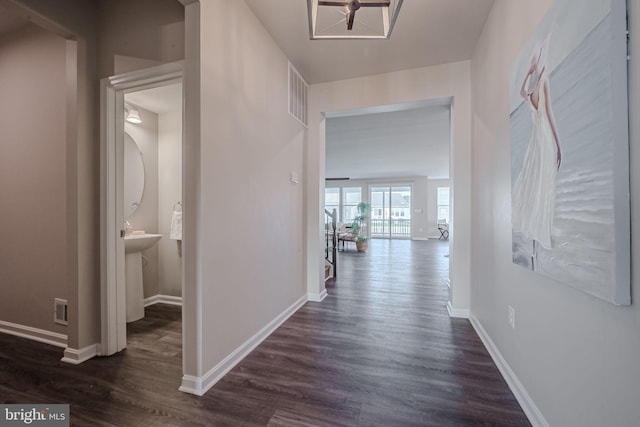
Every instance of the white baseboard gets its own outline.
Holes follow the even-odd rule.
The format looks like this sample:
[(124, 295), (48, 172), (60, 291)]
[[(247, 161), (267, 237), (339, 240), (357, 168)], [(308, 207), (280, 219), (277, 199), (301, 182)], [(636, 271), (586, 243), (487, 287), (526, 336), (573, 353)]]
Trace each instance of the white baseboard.
[(98, 344), (93, 344), (88, 346), (81, 349), (75, 349), (67, 347), (64, 352), (64, 357), (60, 360), (63, 362), (75, 365), (78, 365), (94, 357), (98, 354)]
[(181, 384), (178, 390), (185, 393), (193, 394), (198, 396), (202, 396), (207, 390), (203, 391), (203, 379), (199, 377), (184, 374), (182, 377)]
[(225, 375), (270, 335), (295, 312), (307, 302), (307, 297), (303, 296), (292, 305), (286, 309), (268, 324), (205, 374), (201, 377), (187, 375), (183, 375), (180, 391), (197, 395), (202, 396), (212, 387)]
[(13, 323), (4, 321), (0, 321), (0, 333), (4, 333), (40, 342), (58, 347), (65, 348), (67, 347), (68, 336), (66, 335), (45, 330), (28, 326)]
[(158, 294), (144, 299), (144, 307), (146, 307), (159, 303), (167, 304), (172, 305), (182, 306), (182, 297), (173, 296), (167, 295)]
[(468, 319), (471, 312), (467, 309), (459, 309), (453, 308), (453, 307), (450, 301), (447, 304), (447, 309), (450, 317), (457, 318), (461, 318)]
[(511, 390), (531, 423), (535, 427), (549, 427), (549, 424), (511, 368), (507, 363), (477, 318), (472, 313), (469, 317), (471, 323), (499, 370)]
[(311, 302), (322, 302), (327, 296), (328, 295), (326, 289), (323, 289), (321, 293), (320, 294), (310, 293), (307, 294), (307, 300)]
[(412, 237), (411, 240), (422, 241), (426, 241), (430, 239), (429, 237)]

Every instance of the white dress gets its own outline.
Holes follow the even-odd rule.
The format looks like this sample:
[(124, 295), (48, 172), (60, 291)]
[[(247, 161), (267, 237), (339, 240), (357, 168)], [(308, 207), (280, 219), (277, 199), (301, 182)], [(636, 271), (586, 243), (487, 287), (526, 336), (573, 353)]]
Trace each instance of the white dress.
[(539, 96), (538, 109), (533, 106), (530, 94), (528, 101), (531, 108), (532, 124), (532, 134), (524, 158), (522, 167), (513, 187), (512, 192), (512, 221), (513, 229), (536, 241), (542, 246), (548, 249), (552, 248), (551, 234), (555, 212), (557, 164), (557, 147), (546, 109), (544, 82), (540, 82), (538, 89)]

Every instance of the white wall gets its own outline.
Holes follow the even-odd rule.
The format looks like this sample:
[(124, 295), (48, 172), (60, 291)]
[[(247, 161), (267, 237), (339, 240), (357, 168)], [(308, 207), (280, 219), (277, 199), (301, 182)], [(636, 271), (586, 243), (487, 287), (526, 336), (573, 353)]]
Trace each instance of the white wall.
[(353, 109), (426, 100), (440, 100), (453, 98), (452, 117), (452, 137), (450, 159), (450, 176), (453, 180), (452, 196), (455, 207), (451, 229), (450, 252), (450, 277), (452, 285), (450, 299), (453, 308), (463, 312), (469, 308), (471, 197), (471, 108), (470, 61), (460, 62), (314, 85), (310, 89), (310, 107), (307, 149), (305, 155), (307, 206), (305, 229), (306, 279), (309, 295), (321, 295), (324, 290), (324, 283), (320, 266), (323, 261), (321, 252), (323, 191), (324, 185), (325, 125), (323, 113), (347, 109)]
[(182, 111), (159, 114), (158, 127), (158, 231), (164, 237), (158, 242), (159, 260), (158, 293), (165, 295), (182, 296), (181, 258), (182, 241), (170, 240), (170, 233), (171, 218), (175, 204), (182, 199)]
[[(496, 0), (472, 59), (474, 172), (473, 185), (475, 218), (473, 227), (472, 314), (478, 320), (524, 387), (550, 426), (637, 426), (640, 419), (640, 305), (618, 307), (517, 266), (511, 262), (510, 161), (508, 87), (510, 65), (553, 1), (522, 1)], [(640, 149), (640, 125), (638, 121), (640, 93), (640, 9), (636, 1), (629, 3), (632, 37), (630, 88), (632, 229), (640, 227)], [(632, 262), (634, 272), (640, 264), (640, 237), (634, 233), (632, 237)], [(516, 310), (516, 330), (507, 326), (507, 304)], [(640, 295), (640, 282), (636, 279), (631, 287), (634, 300)]]
[[(134, 106), (138, 111), (142, 120), (141, 124), (133, 124), (125, 121), (125, 130), (137, 144), (142, 154), (145, 177), (144, 189), (140, 204), (133, 214), (127, 219), (134, 230), (142, 230), (148, 233), (159, 233), (159, 133), (158, 129), (159, 125), (158, 114), (135, 105)], [(145, 298), (155, 295), (159, 293), (159, 243), (141, 253), (148, 260), (143, 263), (143, 293)], [(168, 240), (168, 234), (159, 241)]]
[(412, 239), (419, 240), (424, 240), (429, 238), (428, 221), (428, 214), (430, 207), (430, 202), (428, 196), (428, 177), (416, 177), (412, 185), (412, 208), (411, 212), (412, 222)]
[(0, 320), (64, 334), (68, 333), (67, 327), (54, 324), (52, 314), (54, 297), (68, 299), (73, 290), (67, 283), (67, 273), (69, 253), (67, 246), (67, 173), (66, 44), (63, 38), (35, 26), (30, 26), (0, 38), (0, 127), (2, 134), (2, 153), (0, 157), (0, 287), (2, 294), (0, 301)]
[(200, 3), (201, 25), (200, 71), (201, 75), (200, 215), (202, 219), (198, 233), (200, 244), (200, 297), (202, 321), (201, 364), (194, 366), (189, 358), (186, 368), (188, 375), (201, 377), (238, 348), (286, 309), (305, 296), (302, 253), (303, 185), (292, 185), (289, 180), (291, 170), (302, 175), (304, 128), (287, 113), (288, 60), (243, 1), (212, 0)]

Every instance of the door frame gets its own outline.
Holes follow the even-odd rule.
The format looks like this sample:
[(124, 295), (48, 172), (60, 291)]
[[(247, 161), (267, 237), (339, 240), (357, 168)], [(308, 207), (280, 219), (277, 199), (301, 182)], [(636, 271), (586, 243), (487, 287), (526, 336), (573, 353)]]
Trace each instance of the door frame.
[[(127, 93), (184, 82), (184, 61), (178, 61), (109, 77), (101, 80), (100, 156), (101, 160), (100, 216), (101, 304), (101, 338), (100, 355), (111, 355), (126, 348), (126, 295), (124, 255), (124, 210), (123, 202), (124, 184), (124, 98)], [(184, 83), (183, 85), (183, 121), (184, 119)]]

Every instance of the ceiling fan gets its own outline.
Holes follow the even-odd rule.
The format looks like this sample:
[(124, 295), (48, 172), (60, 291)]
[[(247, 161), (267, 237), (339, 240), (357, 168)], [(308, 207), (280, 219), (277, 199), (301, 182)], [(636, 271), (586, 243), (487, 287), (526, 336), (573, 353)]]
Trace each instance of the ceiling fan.
[(347, 26), (347, 30), (352, 30), (353, 28), (354, 20), (356, 12), (362, 7), (390, 7), (390, 0), (322, 0), (318, 0), (318, 6), (334, 6), (345, 7), (347, 12), (346, 16)]

